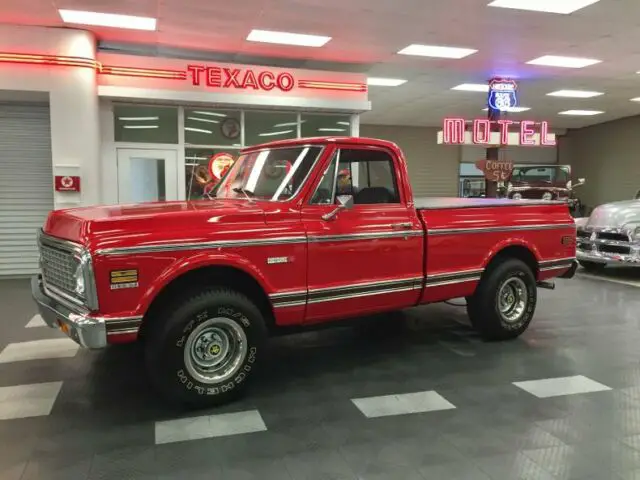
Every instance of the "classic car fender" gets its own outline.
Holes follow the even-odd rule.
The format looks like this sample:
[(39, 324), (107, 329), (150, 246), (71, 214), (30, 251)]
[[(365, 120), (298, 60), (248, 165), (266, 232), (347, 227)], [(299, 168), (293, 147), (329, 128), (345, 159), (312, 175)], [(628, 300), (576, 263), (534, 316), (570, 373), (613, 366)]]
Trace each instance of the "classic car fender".
[(511, 249), (514, 253), (514, 255), (522, 255), (526, 256), (530, 255), (530, 259), (535, 261), (537, 265), (542, 259), (539, 249), (532, 243), (521, 238), (515, 237), (508, 237), (495, 244), (487, 253), (483, 259), (482, 269), (486, 269), (489, 264), (496, 256), (502, 252), (507, 252)]
[(264, 274), (252, 262), (240, 255), (233, 253), (224, 252), (224, 253), (217, 252), (215, 253), (200, 253), (184, 258), (179, 258), (165, 269), (143, 294), (138, 305), (138, 312), (143, 315), (146, 313), (153, 301), (162, 291), (174, 281), (186, 274), (202, 268), (217, 267), (230, 267), (246, 273), (256, 281), (267, 295), (274, 290), (272, 286)]

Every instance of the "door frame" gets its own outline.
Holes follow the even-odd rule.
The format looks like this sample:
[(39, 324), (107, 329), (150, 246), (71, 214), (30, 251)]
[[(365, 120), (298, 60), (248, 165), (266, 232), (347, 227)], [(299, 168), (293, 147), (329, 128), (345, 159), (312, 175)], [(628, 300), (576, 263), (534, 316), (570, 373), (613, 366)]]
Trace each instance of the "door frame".
[[(175, 169), (174, 176), (176, 183), (176, 196), (175, 200), (180, 200), (185, 198), (184, 172), (184, 165), (181, 167), (181, 159), (183, 164), (184, 162), (184, 155), (180, 158), (179, 152), (177, 148), (168, 148), (154, 144), (130, 144), (120, 143), (115, 145), (115, 176), (117, 204), (123, 203), (121, 200), (120, 190), (121, 186), (120, 182), (119, 157), (121, 151), (126, 152), (134, 152), (139, 151), (144, 158), (146, 152), (152, 159), (152, 153), (159, 153), (158, 157), (163, 156), (166, 160), (166, 154), (169, 153), (175, 158)], [(165, 176), (168, 171), (168, 166), (165, 162)]]

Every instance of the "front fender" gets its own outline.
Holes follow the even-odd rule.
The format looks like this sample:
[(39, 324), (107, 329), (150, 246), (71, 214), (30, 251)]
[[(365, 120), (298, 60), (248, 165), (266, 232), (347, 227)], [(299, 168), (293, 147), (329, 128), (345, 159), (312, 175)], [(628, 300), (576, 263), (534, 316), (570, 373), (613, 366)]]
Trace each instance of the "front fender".
[(241, 255), (226, 252), (224, 253), (217, 252), (215, 253), (201, 253), (184, 258), (177, 259), (166, 268), (149, 287), (144, 293), (140, 300), (138, 307), (138, 311), (144, 314), (158, 294), (173, 281), (187, 273), (201, 268), (218, 266), (223, 267), (230, 267), (240, 270), (254, 278), (266, 293), (268, 294), (274, 290), (272, 286), (264, 274), (252, 263)]

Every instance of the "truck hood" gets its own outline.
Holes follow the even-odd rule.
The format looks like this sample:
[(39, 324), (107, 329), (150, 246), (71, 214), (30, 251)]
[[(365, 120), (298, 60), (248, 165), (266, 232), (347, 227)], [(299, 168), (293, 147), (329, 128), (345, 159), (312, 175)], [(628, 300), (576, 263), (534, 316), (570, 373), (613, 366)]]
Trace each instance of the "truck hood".
[(640, 222), (640, 200), (629, 200), (625, 201), (614, 202), (598, 206), (592, 212), (586, 225), (589, 227), (604, 228), (621, 228), (630, 223), (635, 222)]
[(48, 217), (43, 229), (45, 233), (52, 236), (86, 245), (121, 239), (125, 239), (129, 242), (146, 241), (150, 235), (161, 239), (166, 236), (173, 239), (180, 238), (190, 238), (205, 232), (211, 232), (213, 223), (218, 225), (244, 223), (264, 223), (264, 209), (256, 203), (232, 199), (221, 199), (190, 202), (164, 202), (106, 206), (86, 207), (53, 211)]

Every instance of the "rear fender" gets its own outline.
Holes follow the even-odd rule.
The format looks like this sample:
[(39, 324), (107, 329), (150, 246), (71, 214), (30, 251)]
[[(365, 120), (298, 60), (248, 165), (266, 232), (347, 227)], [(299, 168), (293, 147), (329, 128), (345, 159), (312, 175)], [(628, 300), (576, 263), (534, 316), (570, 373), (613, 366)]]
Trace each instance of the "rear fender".
[(499, 242), (492, 248), (488, 251), (483, 260), (482, 268), (486, 269), (492, 260), (501, 252), (510, 247), (522, 247), (528, 250), (534, 257), (538, 265), (542, 257), (537, 247), (533, 244), (521, 238), (512, 237), (510, 238), (504, 239)]

